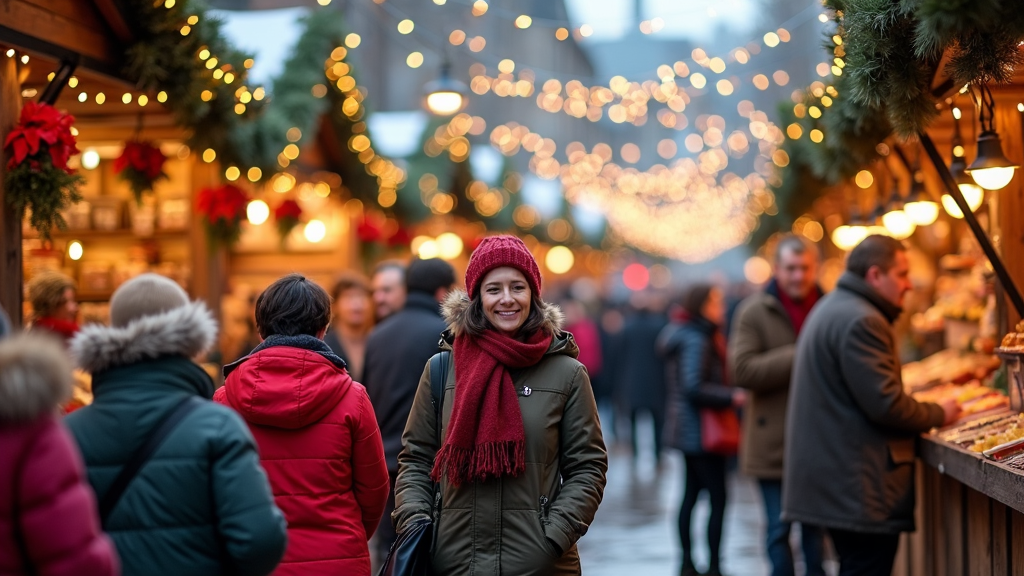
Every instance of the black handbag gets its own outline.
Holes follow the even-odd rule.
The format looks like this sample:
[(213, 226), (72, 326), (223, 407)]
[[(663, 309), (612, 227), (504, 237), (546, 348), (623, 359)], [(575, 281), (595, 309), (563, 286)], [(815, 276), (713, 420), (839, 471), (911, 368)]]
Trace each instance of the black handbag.
[[(432, 572), (432, 558), (436, 539), (435, 522), (439, 521), (441, 508), (440, 497), (440, 487), (438, 483), (433, 483), (433, 506), (431, 519), (419, 519), (410, 523), (393, 544), (378, 576), (430, 576)], [(437, 444), (441, 443), (441, 427), (443, 398), (450, 355), (450, 351), (443, 351), (432, 357), (430, 363), (431, 398), (435, 414)]]

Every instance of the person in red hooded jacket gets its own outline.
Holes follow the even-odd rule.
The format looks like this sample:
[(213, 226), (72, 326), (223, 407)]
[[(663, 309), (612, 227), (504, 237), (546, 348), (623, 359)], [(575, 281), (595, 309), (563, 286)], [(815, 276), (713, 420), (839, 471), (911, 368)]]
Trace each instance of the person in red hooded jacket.
[(57, 406), (71, 395), (71, 364), (60, 345), (51, 338), (35, 334), (23, 334), (0, 342), (0, 575), (36, 574), (43, 576), (115, 576), (120, 573), (120, 563), (111, 540), (101, 532), (95, 497), (85, 478), (84, 465), (72, 438), (56, 415)]
[(256, 301), (256, 324), (263, 342), (247, 356), (224, 367), (225, 385), (215, 393), (214, 400), (234, 408), (246, 420), (259, 447), (262, 464), (268, 474), (276, 502), (288, 521), (288, 543), (285, 556), (273, 576), (370, 575), (371, 568), (367, 540), (372, 536), (382, 516), (389, 491), (389, 479), (379, 428), (365, 388), (351, 379), (342, 360), (322, 341), (331, 317), (331, 300), (326, 291), (299, 274), (290, 274), (273, 283)]

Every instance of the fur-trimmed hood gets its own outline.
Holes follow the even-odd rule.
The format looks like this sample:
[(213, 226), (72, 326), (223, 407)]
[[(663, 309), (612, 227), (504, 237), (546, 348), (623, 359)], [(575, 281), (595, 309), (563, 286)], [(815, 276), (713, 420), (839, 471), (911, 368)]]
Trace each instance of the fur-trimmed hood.
[(70, 342), (71, 355), (77, 365), (87, 372), (94, 374), (117, 367), (167, 356), (181, 356), (192, 358), (207, 350), (214, 343), (217, 332), (217, 324), (208, 308), (201, 302), (191, 302), (184, 306), (159, 314), (142, 317), (121, 328), (98, 325), (86, 325)]
[[(454, 336), (458, 336), (466, 331), (467, 319), (471, 301), (467, 293), (461, 290), (457, 290), (450, 292), (442, 305), (442, 315), (448, 327), (449, 332)], [(557, 338), (563, 334), (564, 315), (558, 306), (548, 303), (544, 303), (540, 306), (544, 316), (544, 328)]]
[(36, 334), (22, 334), (0, 342), (0, 424), (10, 424), (30, 421), (54, 409), (70, 397), (72, 379), (70, 362), (62, 346), (54, 337)]

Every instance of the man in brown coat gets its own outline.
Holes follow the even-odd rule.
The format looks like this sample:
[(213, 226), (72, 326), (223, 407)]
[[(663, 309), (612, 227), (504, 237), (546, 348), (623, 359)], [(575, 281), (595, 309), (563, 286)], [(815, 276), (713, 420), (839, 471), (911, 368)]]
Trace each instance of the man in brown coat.
[[(767, 551), (772, 567), (772, 576), (794, 576), (794, 561), (789, 539), (791, 524), (781, 520), (784, 436), (790, 379), (798, 334), (811, 309), (823, 294), (816, 283), (819, 260), (817, 247), (802, 237), (791, 235), (781, 239), (776, 248), (774, 278), (764, 291), (750, 296), (738, 308), (730, 335), (729, 350), (730, 371), (736, 384), (749, 391), (740, 456), (741, 472), (758, 480), (762, 492), (767, 520)], [(818, 528), (802, 526), (802, 546), (807, 576), (824, 576), (821, 558), (822, 533)]]

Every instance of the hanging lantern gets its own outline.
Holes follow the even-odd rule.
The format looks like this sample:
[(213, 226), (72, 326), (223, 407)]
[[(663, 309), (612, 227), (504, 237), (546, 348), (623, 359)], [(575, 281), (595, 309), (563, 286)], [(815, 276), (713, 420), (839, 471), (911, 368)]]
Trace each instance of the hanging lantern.
[(432, 113), (438, 116), (451, 116), (464, 109), (468, 102), (468, 90), (464, 84), (450, 77), (450, 65), (446, 62), (441, 69), (439, 78), (427, 84), (424, 88), (424, 105)]

